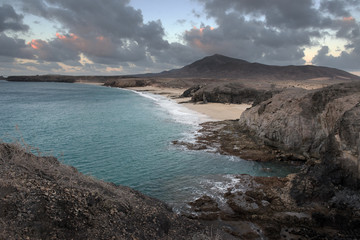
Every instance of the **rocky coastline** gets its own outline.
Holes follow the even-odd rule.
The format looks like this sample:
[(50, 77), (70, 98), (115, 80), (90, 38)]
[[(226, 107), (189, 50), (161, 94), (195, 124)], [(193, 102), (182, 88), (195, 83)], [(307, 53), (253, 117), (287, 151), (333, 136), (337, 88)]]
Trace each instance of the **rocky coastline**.
[(191, 220), (173, 213), (169, 207), (161, 201), (144, 195), (130, 188), (101, 181), (79, 173), (75, 168), (61, 164), (56, 158), (36, 156), (27, 149), (17, 144), (0, 143), (0, 239), (7, 239), (234, 239), (231, 235), (218, 229), (209, 227), (196, 220)]
[[(238, 183), (223, 194), (224, 202), (220, 203), (210, 196), (205, 196), (188, 203), (189, 210), (176, 215), (163, 203), (128, 188), (98, 181), (82, 175), (73, 168), (62, 165), (54, 158), (34, 156), (24, 149), (9, 144), (0, 144), (0, 238), (13, 239), (56, 239), (60, 238), (133, 239), (360, 239), (360, 78), (337, 69), (292, 66), (281, 68), (257, 65), (217, 55), (197, 61), (183, 68), (158, 74), (138, 75), (134, 77), (81, 77), (43, 76), (6, 78), (10, 81), (60, 81), (73, 82), (81, 79), (87, 81), (99, 81), (106, 86), (123, 88), (148, 86), (188, 89), (181, 95), (201, 104), (212, 102), (228, 104), (251, 103), (252, 107), (245, 110), (237, 120), (202, 123), (195, 142), (174, 141), (173, 144), (184, 146), (191, 150), (202, 150), (241, 157), (246, 160), (291, 162), (302, 166), (301, 172), (283, 177), (255, 177), (247, 175), (236, 176)], [(250, 72), (246, 78), (237, 78), (239, 68)], [(212, 78), (215, 73), (223, 76), (225, 66), (229, 77), (224, 79)]]
[[(222, 154), (235, 155), (247, 160), (262, 161), (289, 161), (303, 164), (301, 172), (282, 178), (268, 178), (239, 175), (240, 185), (230, 188), (223, 196), (226, 201), (225, 208), (209, 196), (204, 196), (189, 204), (192, 210), (188, 217), (216, 223), (235, 236), (247, 239), (259, 239), (263, 237), (271, 239), (360, 239), (360, 195), (359, 191), (360, 183), (359, 153), (360, 149), (360, 82), (349, 82), (314, 90), (287, 89), (245, 111), (238, 120), (230, 121), (204, 123), (195, 143), (173, 142), (183, 145), (192, 150), (210, 150)], [(245, 183), (247, 190), (243, 188)]]

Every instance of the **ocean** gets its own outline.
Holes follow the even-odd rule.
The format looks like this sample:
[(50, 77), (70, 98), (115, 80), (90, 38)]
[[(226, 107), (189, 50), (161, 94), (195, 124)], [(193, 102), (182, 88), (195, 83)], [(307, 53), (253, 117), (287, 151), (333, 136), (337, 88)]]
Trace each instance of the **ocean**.
[(207, 117), (187, 109), (164, 96), (106, 87), (82, 84), (15, 82), (0, 81), (0, 138), (6, 142), (18, 141), (22, 139), (28, 144), (39, 149), (42, 153), (54, 155), (63, 163), (74, 166), (82, 173), (107, 181), (128, 186), (166, 202), (176, 209), (185, 203), (205, 194), (218, 198), (220, 193), (239, 181), (233, 176), (240, 174), (249, 174), (255, 176), (284, 176), (297, 170), (293, 166), (279, 163), (261, 163), (243, 160), (237, 157), (221, 155), (204, 151), (191, 151), (171, 143), (175, 140), (192, 141), (200, 123), (206, 121)]

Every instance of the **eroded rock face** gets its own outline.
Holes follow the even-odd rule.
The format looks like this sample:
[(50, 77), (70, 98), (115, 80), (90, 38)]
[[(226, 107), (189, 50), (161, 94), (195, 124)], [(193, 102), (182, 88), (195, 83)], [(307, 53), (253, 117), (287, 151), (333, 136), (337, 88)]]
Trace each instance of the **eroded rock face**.
[(270, 98), (275, 94), (281, 91), (277, 90), (271, 90), (267, 91), (263, 90), (257, 90), (252, 88), (246, 87), (243, 84), (235, 82), (228, 83), (222, 83), (210, 84), (202, 86), (194, 86), (183, 93), (192, 93), (187, 95), (192, 97), (192, 101), (195, 102), (203, 101), (204, 102), (229, 103), (241, 104), (243, 103), (257, 105), (257, 104)]
[[(360, 179), (360, 101), (356, 106), (345, 112), (342, 117), (338, 122), (336, 126), (335, 130), (332, 136), (336, 142), (339, 151), (339, 155), (337, 158), (337, 163), (341, 164), (343, 168), (350, 169), (350, 173), (353, 179)], [(356, 185), (360, 186), (360, 182), (355, 182)]]
[(153, 79), (139, 79), (135, 78), (127, 79), (123, 78), (125, 79), (118, 79), (112, 80), (114, 79), (108, 80), (104, 83), (104, 86), (115, 87), (121, 88), (138, 87), (142, 87), (150, 85), (155, 82), (154, 81)]
[(347, 84), (340, 84), (317, 90), (309, 91), (299, 89), (287, 90), (282, 92), (254, 107), (245, 111), (240, 118), (240, 125), (248, 128), (254, 131), (259, 139), (266, 145), (295, 152), (305, 156), (319, 158), (324, 150), (325, 145), (325, 141), (332, 131), (345, 112), (351, 109), (360, 102), (360, 83), (351, 83)]

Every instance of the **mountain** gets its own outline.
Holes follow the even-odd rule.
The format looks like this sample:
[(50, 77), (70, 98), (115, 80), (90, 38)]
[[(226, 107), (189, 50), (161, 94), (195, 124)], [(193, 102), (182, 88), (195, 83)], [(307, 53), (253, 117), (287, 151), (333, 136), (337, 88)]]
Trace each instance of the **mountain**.
[(251, 63), (244, 60), (229, 57), (217, 54), (215, 54), (194, 62), (179, 69), (175, 69), (155, 74), (148, 74), (145, 76), (158, 77), (185, 78), (191, 77), (210, 78), (227, 78), (250, 79), (275, 80), (300, 80), (316, 78), (320, 78), (360, 80), (360, 77), (338, 69), (326, 67), (314, 66), (310, 65), (298, 66), (291, 65), (287, 66), (276, 66), (257, 63)]

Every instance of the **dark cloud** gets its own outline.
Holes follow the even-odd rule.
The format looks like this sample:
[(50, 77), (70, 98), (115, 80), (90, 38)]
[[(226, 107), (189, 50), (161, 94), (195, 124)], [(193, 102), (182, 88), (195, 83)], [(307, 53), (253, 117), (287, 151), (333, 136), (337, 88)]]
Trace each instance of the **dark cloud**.
[(62, 62), (76, 60), (80, 60), (79, 53), (81, 53), (71, 46), (67, 45), (66, 41), (63, 41), (59, 39), (56, 39), (50, 42), (38, 39), (39, 40), (32, 40), (29, 44), (33, 49), (36, 55), (38, 60), (43, 61), (58, 62)]
[(330, 1), (322, 1), (320, 7), (320, 9), (336, 16), (350, 16), (350, 12), (346, 9), (346, 7), (344, 3), (345, 1), (332, 0)]
[(355, 17), (351, 15), (350, 9), (355, 9), (360, 6), (360, 2), (356, 0), (340, 1), (336, 1), (333, 0), (329, 1), (322, 1), (320, 8), (325, 11), (337, 17), (332, 22), (331, 29), (336, 32), (335, 37), (338, 39), (342, 39), (346, 41), (345, 49), (339, 51), (338, 46), (336, 52), (338, 53), (334, 56), (330, 51), (329, 46), (323, 46), (317, 53), (312, 62), (315, 64), (333, 67), (340, 68), (351, 71), (359, 71), (360, 67), (359, 63), (360, 61), (360, 24)]
[[(204, 7), (207, 17), (215, 19), (217, 25), (214, 29), (209, 26), (198, 29), (189, 30), (183, 36), (189, 45), (200, 49), (207, 54), (221, 53), (251, 61), (282, 65), (293, 64), (304, 64), (304, 51), (306, 47), (318, 46), (324, 36), (330, 36), (345, 39), (349, 42), (347, 52), (342, 53), (341, 59), (352, 59), (356, 57), (354, 44), (360, 34), (358, 22), (351, 16), (350, 10), (360, 4), (357, 0), (340, 1), (330, 0), (322, 0), (317, 6), (315, 1), (311, 0), (292, 1), (284, 0), (198, 0)], [(320, 55), (314, 63), (322, 63), (326, 58)], [(335, 64), (336, 60), (331, 62)]]
[(324, 46), (320, 49), (315, 57), (314, 56), (313, 62), (314, 64), (345, 69), (349, 71), (354, 71), (359, 70), (360, 54), (360, 41), (359, 43), (358, 41), (357, 46), (359, 46), (352, 51), (350, 51), (350, 53), (346, 51), (342, 51), (340, 55), (338, 56), (334, 56), (330, 54), (329, 53), (329, 48), (328, 46)]
[[(0, 59), (12, 59), (19, 58), (36, 60), (28, 63), (24, 69), (34, 69), (37, 63), (41, 62), (44, 69), (37, 68), (41, 73), (47, 66), (57, 73), (65, 68), (62, 63), (73, 71), (90, 71), (96, 73), (103, 73), (107, 66), (119, 72), (123, 69), (124, 73), (149, 72), (180, 67), (204, 56), (218, 53), (251, 61), (277, 65), (304, 64), (304, 49), (314, 46), (322, 48), (312, 62), (319, 65), (327, 65), (346, 69), (355, 68), (356, 62), (360, 62), (360, 29), (358, 19), (350, 14), (360, 5), (358, 0), (337, 1), (333, 0), (302, 0), (298, 1), (280, 0), (196, 0), (204, 6), (204, 12), (192, 11), (193, 15), (199, 17), (205, 16), (214, 20), (217, 26), (212, 26), (202, 23), (199, 28), (190, 29), (182, 34), (183, 43), (169, 43), (165, 38), (165, 31), (160, 20), (144, 22), (142, 12), (129, 5), (130, 0), (109, 0), (103, 1), (75, 0), (12, 0), (17, 3), (16, 8), (9, 5), (0, 5)], [(34, 39), (28, 43), (16, 37), (29, 30), (28, 26), (23, 23), (23, 15), (17, 13), (20, 8), (24, 13), (41, 17), (53, 22), (59, 32), (51, 39)], [(345, 50), (341, 50), (340, 55), (335, 57), (330, 54), (329, 48), (323, 44), (324, 37), (341, 39), (346, 42)], [(187, 20), (178, 20), (177, 24), (183, 24)], [(84, 57), (90, 61), (84, 62)], [(337, 49), (337, 45), (330, 48)]]
[(175, 67), (181, 67), (185, 64), (188, 64), (205, 56), (205, 54), (201, 51), (199, 49), (188, 46), (179, 43), (173, 42), (175, 43), (171, 43), (168, 49), (156, 52), (154, 54), (156, 57), (155, 65), (159, 63), (163, 65), (163, 69), (158, 69), (161, 70), (168, 70)]
[(207, 55), (219, 53), (252, 61), (262, 62), (272, 64), (303, 64), (303, 46), (307, 46), (311, 45), (311, 36), (317, 33), (302, 34), (303, 32), (291, 30), (281, 31), (271, 28), (265, 28), (263, 22), (254, 20), (246, 20), (245, 17), (235, 13), (231, 13), (222, 16), (222, 18), (217, 19), (218, 27), (214, 28), (209, 26), (197, 29), (197, 27), (185, 33), (184, 38), (192, 47), (202, 49)]
[(350, 9), (352, 9), (355, 7), (360, 6), (360, 2), (357, 0), (348, 0), (344, 1), (334, 0), (322, 0), (320, 6), (320, 10), (331, 14), (338, 17), (347, 17), (351, 16)]
[(23, 23), (23, 16), (16, 13), (13, 7), (7, 4), (3, 4), (0, 8), (0, 32), (3, 32), (8, 30), (15, 31), (28, 31), (30, 27), (24, 24)]
[[(145, 59), (147, 54), (160, 50), (169, 48), (169, 44), (164, 38), (165, 35), (163, 27), (160, 21), (152, 21), (144, 23), (141, 11), (134, 8), (128, 5), (129, 1), (125, 0), (92, 1), (84, 0), (71, 1), (65, 0), (36, 0), (28, 1), (23, 1), (25, 11), (61, 23), (63, 28), (62, 38), (48, 42), (48, 48), (43, 50), (44, 52), (58, 47), (60, 41), (62, 44), (63, 49), (66, 53), (66, 49), (70, 50), (76, 53), (83, 53), (91, 60), (95, 62), (107, 64), (112, 61), (126, 62), (129, 61), (135, 62)], [(65, 53), (53, 59), (46, 57), (44, 60), (62, 61), (61, 56), (65, 58), (72, 57), (75, 61), (79, 56)], [(40, 54), (39, 57), (43, 59), (42, 56), (47, 56), (47, 54)], [(66, 36), (73, 33), (73, 38)], [(52, 54), (50, 50), (49, 55)]]
[(8, 36), (5, 32), (11, 31), (12, 32), (25, 32), (29, 30), (29, 27), (23, 23), (23, 15), (17, 14), (12, 6), (4, 4), (0, 8), (0, 60), (2, 64), (6, 64), (13, 63), (15, 58), (33, 59), (34, 57), (32, 49), (27, 45), (23, 39), (19, 39), (15, 37)]
[(266, 21), (267, 26), (297, 29), (318, 26), (322, 26), (324, 20), (317, 10), (314, 7), (312, 0), (303, 0), (299, 1), (279, 0), (274, 1), (268, 0), (197, 0), (203, 3), (209, 16), (214, 16), (217, 18), (221, 18), (229, 12), (233, 11), (243, 16), (247, 15), (255, 17), (263, 17)]
[[(20, 8), (26, 13), (45, 18), (57, 25), (58, 33), (51, 39), (34, 39), (27, 43), (22, 40), (12, 39), (3, 34), (0, 37), (0, 43), (9, 48), (0, 50), (0, 56), (10, 56), (15, 58), (34, 59), (39, 62), (47, 62), (42, 66), (47, 66), (51, 63), (63, 63), (74, 70), (78, 67), (100, 73), (108, 66), (115, 71), (125, 70), (130, 73), (135, 69), (140, 72), (151, 71), (149, 67), (161, 70), (189, 63), (204, 55), (191, 47), (177, 43), (170, 43), (165, 40), (165, 32), (160, 20), (156, 21), (144, 22), (141, 11), (129, 6), (129, 1), (125, 0), (92, 1), (84, 0), (71, 1), (67, 0), (18, 0)], [(7, 4), (14, 12), (9, 15), (21, 25), (23, 16), (15, 13), (15, 10)], [(84, 57), (88, 59), (88, 64), (80, 60)], [(60, 69), (52, 67), (55, 72)], [(33, 70), (36, 66), (28, 66)]]
[(34, 58), (32, 50), (28, 45), (26, 45), (24, 40), (20, 39), (12, 38), (3, 33), (0, 33), (0, 47), (1, 45), (0, 52), (0, 56), (10, 57), (15, 58), (21, 58), (32, 59)]

